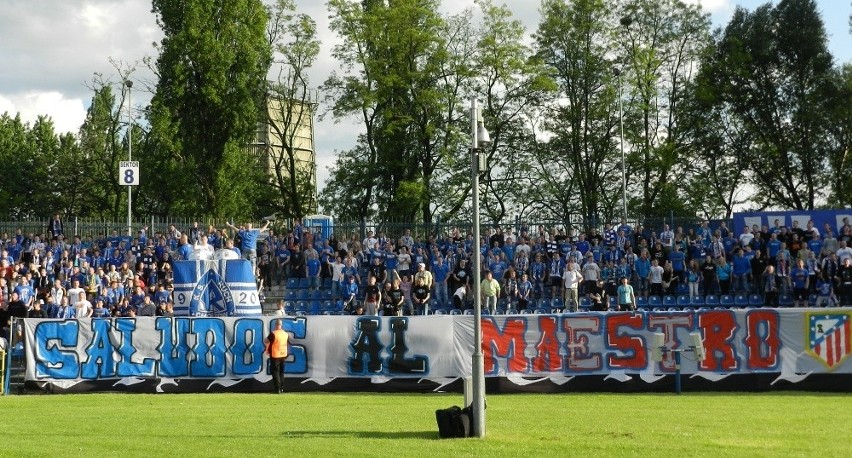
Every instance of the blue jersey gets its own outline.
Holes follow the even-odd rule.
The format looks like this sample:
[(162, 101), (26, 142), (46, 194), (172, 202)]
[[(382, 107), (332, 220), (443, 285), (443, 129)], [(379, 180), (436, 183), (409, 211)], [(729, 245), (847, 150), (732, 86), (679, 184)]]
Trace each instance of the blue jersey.
[(804, 268), (800, 268), (796, 267), (791, 270), (790, 275), (791, 281), (794, 288), (800, 289), (804, 289), (808, 278), (808, 271)]
[(650, 273), (651, 264), (649, 259), (638, 258), (636, 262), (634, 267), (637, 274), (640, 278), (647, 278)]
[(257, 244), (258, 239), (260, 234), (260, 230), (256, 229), (249, 230), (242, 230), (238, 232), (241, 238), (241, 244), (240, 248), (245, 251), (246, 250), (256, 250)]
[(307, 272), (309, 277), (318, 277), (320, 274), (321, 265), (319, 259), (313, 258), (306, 261)]
[(673, 271), (678, 272), (684, 271), (686, 267), (685, 264), (685, 254), (680, 251), (672, 251), (669, 255), (669, 259), (671, 262)]

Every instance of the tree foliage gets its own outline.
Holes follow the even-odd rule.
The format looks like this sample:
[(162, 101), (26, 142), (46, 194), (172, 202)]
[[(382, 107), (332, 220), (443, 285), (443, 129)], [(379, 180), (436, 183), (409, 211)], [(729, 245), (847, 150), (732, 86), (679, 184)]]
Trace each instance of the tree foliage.
[(153, 0), (153, 10), (165, 35), (161, 42), (156, 63), (158, 81), (151, 108), (151, 123), (161, 139), (159, 143), (180, 164), (183, 171), (192, 181), (197, 192), (187, 189), (188, 196), (198, 201), (196, 209), (217, 215), (241, 215), (253, 212), (261, 179), (256, 162), (251, 156), (244, 154), (243, 147), (253, 139), (266, 90), (266, 76), (271, 60), (270, 46), (266, 35), (267, 13), (260, 0)]
[(271, 186), (274, 191), (273, 207), (281, 216), (301, 218), (317, 209), (314, 155), (314, 145), (310, 144), (312, 137), (305, 138), (305, 129), (313, 129), (313, 117), (317, 107), (317, 94), (311, 87), (307, 72), (316, 60), (320, 50), (320, 44), (316, 36), (316, 22), (306, 14), (294, 14), (295, 6), (291, 0), (280, 0), (272, 6), (268, 6), (269, 21), (267, 25), (267, 37), (274, 50), (274, 63), (280, 66), (276, 80), (271, 83), (267, 97), (267, 124), (273, 132), (274, 147), (267, 147), (272, 170)]
[(845, 153), (830, 133), (840, 96), (831, 56), (827, 49), (825, 28), (813, 0), (783, 0), (774, 6), (768, 3), (751, 12), (739, 7), (730, 22), (714, 41), (713, 50), (702, 67), (700, 96), (731, 120), (741, 131), (748, 144), (739, 152), (743, 169), (757, 192), (750, 197), (761, 206), (801, 209), (813, 209), (819, 200), (826, 198), (829, 184), (840, 184), (825, 172), (832, 164), (843, 166), (835, 160)]

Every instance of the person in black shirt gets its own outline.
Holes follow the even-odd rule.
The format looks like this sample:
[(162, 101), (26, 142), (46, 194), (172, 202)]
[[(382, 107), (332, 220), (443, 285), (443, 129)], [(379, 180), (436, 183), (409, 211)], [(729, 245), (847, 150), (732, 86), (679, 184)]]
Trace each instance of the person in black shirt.
[(701, 266), (704, 292), (705, 295), (714, 294), (718, 291), (718, 283), (716, 270), (717, 268), (716, 263), (714, 263), (711, 256), (707, 255), (704, 262)]
[(376, 281), (376, 277), (371, 275), (368, 279), (368, 283), (365, 288), (364, 311), (364, 315), (378, 315), (382, 293), (380, 288)]
[(390, 295), (392, 288), (392, 282), (385, 282), (382, 292), (381, 299), (381, 303), (379, 313), (380, 316), (396, 316), (396, 310), (394, 307), (393, 301)]
[(430, 297), (430, 292), (429, 287), (425, 285), (425, 281), (421, 276), (415, 279), (415, 284), (412, 288), (411, 294), (416, 314), (424, 315), (428, 315), (428, 304)]
[(43, 298), (34, 302), (33, 309), (27, 313), (27, 318), (49, 318), (45, 310), (40, 307), (44, 304)]
[(585, 287), (586, 289), (587, 296), (591, 302), (591, 311), (605, 311), (608, 309), (606, 296), (603, 285), (603, 283), (600, 279), (589, 284)]
[(451, 284), (449, 290), (454, 291), (461, 287), (470, 284), (471, 271), (467, 264), (467, 259), (460, 259), (457, 265), (453, 271), (449, 279)]
[[(400, 286), (401, 281), (399, 279), (395, 279), (390, 290), (386, 294), (390, 299), (389, 301), (392, 307), (393, 315), (398, 316), (402, 316), (404, 308), (404, 301), (405, 299), (404, 294)], [(387, 313), (384, 315), (388, 315)]]

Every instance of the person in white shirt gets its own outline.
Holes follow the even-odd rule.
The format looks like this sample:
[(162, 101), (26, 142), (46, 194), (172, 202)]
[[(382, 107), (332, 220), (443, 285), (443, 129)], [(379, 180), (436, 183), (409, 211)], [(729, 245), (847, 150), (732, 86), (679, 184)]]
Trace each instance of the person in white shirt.
[(84, 289), (80, 287), (80, 283), (79, 280), (73, 280), (71, 288), (67, 290), (69, 300), (69, 304), (73, 307), (75, 306), (81, 295), (81, 294), (85, 295)]
[(411, 265), (412, 259), (409, 250), (405, 245), (399, 249), (399, 253), (397, 256), (397, 268), (400, 278), (411, 274)]
[(76, 319), (84, 318), (88, 318), (92, 316), (93, 311), (93, 307), (86, 297), (86, 293), (82, 291), (77, 295), (77, 299), (73, 306), (75, 313)]
[(586, 256), (587, 260), (582, 268), (582, 272), (584, 283), (584, 287), (588, 288), (594, 286), (600, 278), (601, 273), (601, 269), (595, 261), (592, 253), (590, 253)]
[(213, 259), (214, 252), (214, 248), (206, 242), (208, 241), (207, 234), (201, 233), (196, 241), (193, 246), (193, 251), (192, 256), (193, 260), (204, 260), (204, 261)]
[(582, 279), (582, 274), (576, 270), (576, 266), (574, 262), (569, 262), (563, 274), (564, 297), (565, 307), (570, 307), (573, 312), (579, 311), (579, 297), (578, 293), (579, 285)]
[(741, 247), (747, 246), (751, 244), (755, 236), (751, 232), (749, 227), (745, 226), (742, 233), (739, 238), (739, 242)]
[(839, 241), (839, 247), (836, 252), (839, 264), (842, 265), (847, 258), (852, 258), (852, 248), (848, 247), (845, 241)]
[(652, 264), (649, 273), (650, 291), (650, 295), (661, 296), (663, 295), (663, 282), (662, 277), (664, 269), (659, 264), (657, 259), (653, 259), (651, 263)]
[(51, 289), (50, 293), (53, 298), (55, 303), (58, 304), (62, 301), (62, 299), (66, 294), (66, 290), (62, 285), (61, 280), (54, 280), (54, 285)]
[(286, 315), (285, 306), (283, 299), (278, 301), (276, 310), (274, 313), (275, 316), (284, 316)]

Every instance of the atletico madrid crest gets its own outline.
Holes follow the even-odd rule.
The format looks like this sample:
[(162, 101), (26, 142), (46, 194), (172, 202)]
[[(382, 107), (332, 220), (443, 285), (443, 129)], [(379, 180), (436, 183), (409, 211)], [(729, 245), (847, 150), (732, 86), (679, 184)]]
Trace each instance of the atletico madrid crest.
[(841, 364), (852, 351), (852, 333), (850, 333), (850, 314), (837, 312), (831, 313), (815, 312), (808, 313), (806, 322), (808, 327), (807, 333), (808, 339), (807, 351), (822, 362), (831, 370)]

